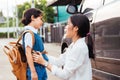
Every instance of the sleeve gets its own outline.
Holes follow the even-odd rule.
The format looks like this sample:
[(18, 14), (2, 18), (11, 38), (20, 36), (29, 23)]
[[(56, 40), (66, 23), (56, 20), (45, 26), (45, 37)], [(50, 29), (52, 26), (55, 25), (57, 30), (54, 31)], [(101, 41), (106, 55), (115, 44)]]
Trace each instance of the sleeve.
[(64, 64), (66, 54), (64, 53), (65, 54), (61, 54), (59, 58), (58, 58), (48, 55), (49, 61), (50, 64), (55, 65), (59, 67), (63, 66)]
[(85, 58), (85, 54), (84, 53), (83, 55), (84, 51), (83, 49), (79, 49), (79, 46), (78, 48), (74, 48), (74, 49), (69, 51), (69, 53), (66, 53), (69, 55), (66, 55), (66, 58), (65, 65), (63, 69), (54, 65), (53, 65), (51, 70), (52, 74), (58, 76), (58, 77), (66, 80), (75, 73), (73, 72), (76, 71), (81, 65), (82, 67)]
[(24, 39), (25, 43), (25, 48), (28, 46), (32, 48), (32, 35), (30, 33), (26, 33), (25, 36), (25, 41)]

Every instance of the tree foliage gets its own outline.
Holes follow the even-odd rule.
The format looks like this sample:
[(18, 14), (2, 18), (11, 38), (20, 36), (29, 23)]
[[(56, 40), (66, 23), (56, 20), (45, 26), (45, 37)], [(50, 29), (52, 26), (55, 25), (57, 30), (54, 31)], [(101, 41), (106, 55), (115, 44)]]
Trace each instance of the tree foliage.
[(54, 17), (55, 13), (54, 15), (54, 9), (51, 7), (47, 7), (46, 4), (46, 0), (38, 0), (38, 3), (40, 4), (34, 3), (37, 5), (34, 7), (41, 9), (44, 13), (44, 17), (45, 21), (49, 23), (53, 23), (54, 21)]
[[(43, 17), (45, 22), (52, 23), (54, 22), (54, 11), (52, 7), (47, 7), (46, 4), (46, 0), (35, 0), (35, 8), (37, 8), (43, 11), (44, 16)], [(18, 13), (19, 23), (21, 21), (22, 17), (23, 14), (25, 10), (31, 8), (31, 3), (26, 2), (22, 5), (18, 5)], [(20, 25), (22, 25), (21, 23)]]
[[(45, 22), (52, 23), (54, 22), (54, 17), (55, 13), (54, 15), (54, 9), (51, 7), (47, 7), (46, 4), (46, 0), (35, 0), (35, 8), (37, 8), (43, 11), (43, 17)], [(23, 26), (23, 24), (21, 22), (22, 16), (25, 10), (29, 9), (30, 7), (31, 9), (31, 3), (27, 2), (24, 3), (19, 5), (17, 5), (18, 19), (19, 23), (18, 21), (19, 25), (19, 26)], [(9, 17), (9, 27), (12, 27), (14, 22), (15, 25), (16, 21), (15, 23), (16, 20), (13, 21), (13, 17)], [(0, 23), (0, 27), (6, 27), (7, 26), (6, 23)], [(3, 16), (2, 10), (1, 12), (0, 10), (0, 16), (2, 16), (6, 19), (5, 20), (6, 22), (7, 18)], [(14, 12), (14, 15), (16, 15), (16, 12)]]
[[(4, 23), (0, 23), (0, 27), (2, 27), (6, 25)], [(3, 13), (4, 12), (0, 11), (0, 17), (3, 17)]]
[(26, 2), (22, 5), (19, 5), (17, 6), (18, 10), (18, 19), (20, 20), (21, 19), (23, 14), (25, 10), (30, 8), (31, 7), (30, 3)]
[[(7, 25), (6, 20), (7, 22), (7, 18), (3, 16), (3, 12), (1, 10), (0, 13), (0, 18), (3, 17), (5, 21), (4, 23), (0, 23), (0, 27), (6, 27)], [(9, 18), (9, 27), (12, 27), (13, 25), (13, 20), (12, 19), (14, 18), (10, 17)]]

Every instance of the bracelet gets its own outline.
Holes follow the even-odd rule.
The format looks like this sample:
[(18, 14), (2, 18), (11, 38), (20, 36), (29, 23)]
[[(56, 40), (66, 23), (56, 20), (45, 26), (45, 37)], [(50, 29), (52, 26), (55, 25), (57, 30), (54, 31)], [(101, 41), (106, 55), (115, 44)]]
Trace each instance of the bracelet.
[(47, 67), (49, 63), (46, 61), (45, 62), (44, 66)]

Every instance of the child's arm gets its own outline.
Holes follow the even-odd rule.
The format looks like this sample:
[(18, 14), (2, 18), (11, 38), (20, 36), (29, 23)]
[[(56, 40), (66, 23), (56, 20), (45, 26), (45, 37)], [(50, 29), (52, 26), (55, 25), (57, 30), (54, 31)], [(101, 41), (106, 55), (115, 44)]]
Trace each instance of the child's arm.
[(37, 75), (34, 65), (32, 55), (31, 50), (32, 50), (28, 45), (26, 48), (26, 53), (27, 61), (31, 71), (31, 76), (32, 80), (36, 79), (35, 80), (38, 78)]
[(31, 74), (31, 76), (32, 80), (38, 80), (37, 74), (34, 66), (32, 55), (31, 50), (32, 52), (32, 35), (30, 33), (26, 33), (25, 36), (25, 49), (26, 47), (25, 51), (26, 49), (26, 54), (27, 62), (30, 68)]

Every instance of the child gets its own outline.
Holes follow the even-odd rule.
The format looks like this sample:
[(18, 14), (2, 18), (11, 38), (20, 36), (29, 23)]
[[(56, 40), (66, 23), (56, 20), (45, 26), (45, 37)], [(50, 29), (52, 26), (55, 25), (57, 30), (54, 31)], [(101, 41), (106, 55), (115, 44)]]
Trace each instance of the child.
[[(32, 39), (32, 35), (30, 33), (26, 33), (23, 37), (23, 43), (24, 47), (27, 60), (28, 65), (27, 68), (27, 74), (26, 72), (27, 76), (27, 80), (47, 80), (47, 75), (45, 67), (39, 64), (33, 62), (32, 53), (31, 53), (33, 48), (34, 51), (38, 51), (40, 52), (44, 51), (44, 46), (41, 38), (37, 33), (38, 29), (41, 27), (42, 27), (43, 22), (42, 19), (42, 12), (40, 10), (33, 8), (26, 10), (24, 14), (23, 15), (22, 23), (25, 25), (25, 30), (31, 30), (34, 34), (34, 39), (35, 41), (33, 46)], [(46, 55), (47, 54), (43, 54), (41, 55), (45, 58), (44, 59), (48, 61), (48, 59)]]

